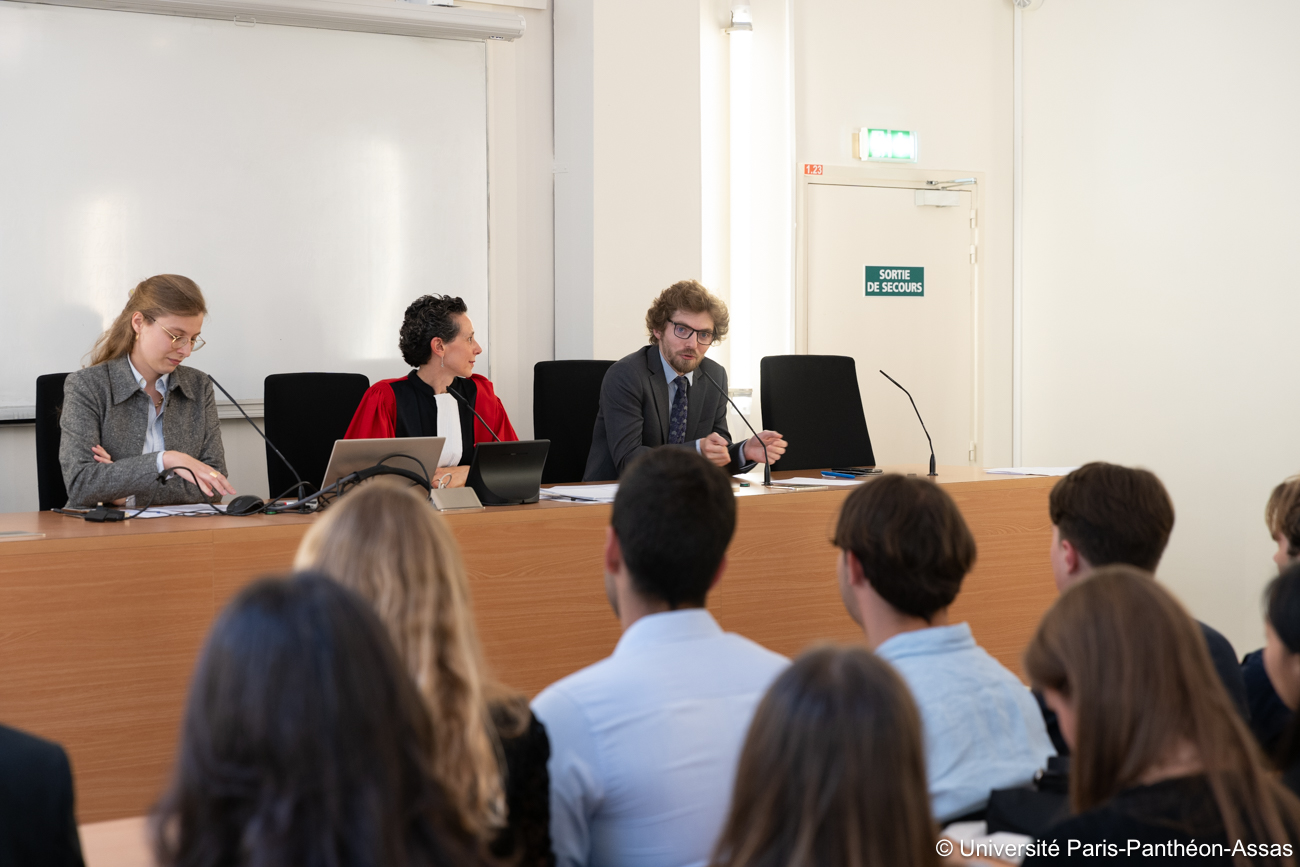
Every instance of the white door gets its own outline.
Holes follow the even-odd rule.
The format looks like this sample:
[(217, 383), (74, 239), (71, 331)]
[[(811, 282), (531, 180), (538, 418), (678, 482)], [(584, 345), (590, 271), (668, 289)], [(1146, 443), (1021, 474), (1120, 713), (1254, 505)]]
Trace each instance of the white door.
[[(974, 324), (976, 320), (974, 222), (971, 192), (960, 191), (956, 207), (917, 206), (915, 188), (809, 183), (805, 200), (807, 267), (807, 351), (811, 354), (846, 355), (855, 357), (863, 406), (877, 464), (927, 463), (930, 454), (926, 439), (907, 396), (878, 372), (882, 369), (910, 391), (930, 433), (939, 465), (975, 464), (981, 455), (976, 447), (978, 424)], [(867, 269), (886, 268), (886, 291), (911, 290), (905, 295), (868, 294)], [(919, 269), (923, 269), (923, 295), (915, 291)]]

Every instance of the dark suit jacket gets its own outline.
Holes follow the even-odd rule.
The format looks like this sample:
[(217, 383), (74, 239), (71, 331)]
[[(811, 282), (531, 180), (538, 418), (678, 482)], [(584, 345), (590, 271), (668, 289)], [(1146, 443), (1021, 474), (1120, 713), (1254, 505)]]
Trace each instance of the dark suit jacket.
[[(607, 481), (617, 479), (633, 459), (653, 448), (667, 444), (671, 410), (661, 354), (657, 345), (651, 344), (621, 359), (609, 368), (602, 383), (599, 409), (593, 432), (592, 443), (583, 477), (584, 481)], [(688, 413), (685, 448), (695, 449), (694, 441), (716, 432), (731, 441), (726, 422), (726, 371), (718, 363), (704, 357), (701, 364), (724, 391), (720, 392), (698, 369), (688, 392)], [(728, 471), (735, 474), (754, 466), (752, 462), (746, 464), (741, 453), (743, 443), (730, 446), (731, 460)]]
[(0, 865), (40, 865), (44, 867), (84, 867), (74, 809), (73, 783), (68, 759), (60, 746), (0, 724)]

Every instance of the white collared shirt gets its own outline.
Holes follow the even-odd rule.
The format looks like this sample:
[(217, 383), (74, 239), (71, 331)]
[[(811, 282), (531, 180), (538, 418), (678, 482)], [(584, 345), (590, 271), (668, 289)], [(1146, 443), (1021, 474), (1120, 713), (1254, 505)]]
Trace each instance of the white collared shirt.
[(439, 468), (459, 465), (464, 450), (460, 416), (460, 405), (451, 393), (435, 394), (438, 423), (437, 435), (444, 437), (445, 441), (438, 463)]
[(757, 703), (789, 660), (741, 636), (724, 632), (706, 609), (686, 609), (643, 616), (626, 630), (611, 656), (551, 685), (531, 705), (550, 737), (551, 835), (558, 867), (685, 867), (706, 864), (727, 815), (738, 757)]
[[(166, 410), (168, 398), (169, 373), (159, 377), (156, 383), (156, 389), (163, 398), (161, 409), (156, 408), (151, 397), (148, 402), (148, 420), (142, 454), (157, 453), (157, 472), (163, 472), (163, 453), (165, 449), (163, 422), (163, 414)], [(142, 390), (146, 388), (147, 381), (134, 366), (128, 354), (128, 364), (135, 380)]]

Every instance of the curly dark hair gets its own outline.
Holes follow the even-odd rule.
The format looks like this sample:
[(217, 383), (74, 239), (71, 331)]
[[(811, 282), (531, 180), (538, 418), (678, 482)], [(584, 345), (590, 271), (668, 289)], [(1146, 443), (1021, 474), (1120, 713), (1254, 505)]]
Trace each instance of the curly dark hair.
[(713, 320), (714, 342), (720, 342), (726, 337), (729, 327), (729, 314), (724, 302), (710, 292), (696, 280), (684, 280), (676, 283), (661, 292), (646, 313), (646, 326), (651, 344), (660, 342), (653, 332), (665, 332), (670, 317), (679, 309), (692, 313), (708, 313)]
[(431, 340), (436, 337), (447, 343), (459, 335), (459, 325), (451, 316), (466, 313), (468, 308), (462, 298), (443, 295), (424, 295), (412, 302), (405, 311), (404, 320), (399, 333), (399, 347), (403, 358), (411, 367), (419, 367), (429, 361), (432, 354)]

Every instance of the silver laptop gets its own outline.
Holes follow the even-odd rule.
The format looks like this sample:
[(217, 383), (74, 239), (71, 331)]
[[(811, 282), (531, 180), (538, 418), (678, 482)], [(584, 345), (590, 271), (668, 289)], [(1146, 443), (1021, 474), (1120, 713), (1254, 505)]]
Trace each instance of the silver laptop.
[(446, 439), (442, 437), (407, 437), (403, 438), (336, 440), (330, 458), (321, 487), (325, 489), (351, 473), (371, 467), (382, 461), (386, 465), (412, 471), (422, 477), (427, 476), (433, 485), (437, 485), (438, 463)]

